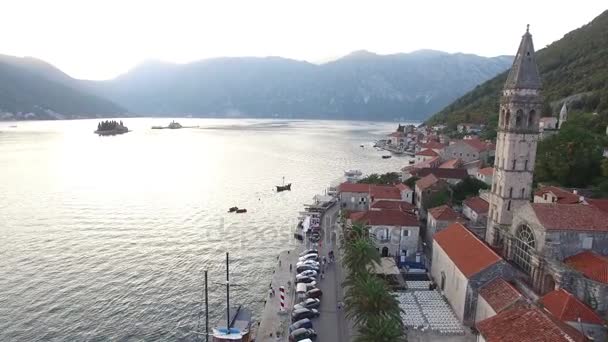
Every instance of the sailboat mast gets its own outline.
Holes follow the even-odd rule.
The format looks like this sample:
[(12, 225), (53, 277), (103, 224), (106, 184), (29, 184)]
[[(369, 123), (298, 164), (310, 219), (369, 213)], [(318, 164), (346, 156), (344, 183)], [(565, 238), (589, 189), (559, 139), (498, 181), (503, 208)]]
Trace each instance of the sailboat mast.
[(227, 251), (226, 253), (226, 303), (227, 324), (228, 333), (229, 333), (230, 329), (230, 306), (229, 297), (230, 299), (229, 292), (229, 254)]
[(205, 333), (206, 338), (205, 341), (208, 342), (209, 340), (209, 325), (208, 296), (208, 275), (207, 270), (204, 271), (205, 285), (205, 311), (206, 323), (205, 328), (206, 326)]

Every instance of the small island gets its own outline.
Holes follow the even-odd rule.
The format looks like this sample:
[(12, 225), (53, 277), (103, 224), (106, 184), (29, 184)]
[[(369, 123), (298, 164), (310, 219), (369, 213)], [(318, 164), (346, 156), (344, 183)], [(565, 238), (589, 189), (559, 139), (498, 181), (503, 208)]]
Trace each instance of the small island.
[(182, 126), (180, 123), (173, 121), (167, 126), (152, 126), (152, 129), (172, 129), (191, 128), (198, 128), (198, 126)]
[(124, 125), (122, 121), (106, 120), (98, 123), (98, 128), (94, 133), (105, 136), (108, 135), (112, 135), (123, 134), (129, 132), (128, 128)]

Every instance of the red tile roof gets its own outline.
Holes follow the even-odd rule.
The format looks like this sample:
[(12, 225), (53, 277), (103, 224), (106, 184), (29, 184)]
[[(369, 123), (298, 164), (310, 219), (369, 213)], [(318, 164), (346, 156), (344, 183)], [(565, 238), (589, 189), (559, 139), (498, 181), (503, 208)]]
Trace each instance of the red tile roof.
[(584, 274), (588, 278), (595, 281), (608, 284), (608, 257), (590, 251), (586, 251), (569, 257), (564, 260), (567, 265)]
[(420, 189), (420, 190), (424, 190), (430, 187), (439, 181), (439, 179), (432, 174), (430, 174), (416, 181), (416, 187)]
[(608, 212), (608, 199), (586, 199), (587, 202), (591, 205), (596, 207), (601, 210), (605, 212)]
[(397, 187), (393, 186), (389, 186), (369, 185), (369, 192), (372, 200), (385, 199), (392, 199), (401, 200), (401, 191)]
[(541, 188), (535, 192), (535, 196), (543, 197), (546, 194), (553, 193), (557, 198), (557, 203), (564, 204), (575, 204), (580, 202), (580, 197), (577, 195), (567, 190), (557, 187), (551, 186), (547, 186)]
[(369, 193), (369, 189), (370, 185), (368, 184), (352, 183), (347, 182), (340, 184), (338, 187), (339, 192), (352, 192), (365, 193)]
[(579, 331), (568, 325), (558, 321), (537, 307), (517, 306), (506, 310), (476, 324), (477, 329), (487, 342), (561, 342), (586, 341), (586, 339)]
[(350, 217), (351, 221), (359, 222), (374, 226), (378, 225), (389, 226), (419, 226), (420, 224), (416, 215), (398, 210), (382, 210), (378, 211), (372, 210), (374, 211), (359, 212), (351, 214)]
[(468, 278), (493, 265), (503, 259), (460, 223), (454, 223), (434, 235), (434, 241), (441, 247), (456, 266), (463, 274), (464, 276)]
[(544, 307), (548, 311), (563, 322), (578, 322), (579, 317), (582, 323), (585, 323), (602, 325), (605, 323), (601, 317), (590, 308), (579, 300), (573, 295), (563, 289), (552, 291), (543, 296), (539, 301)]
[(436, 141), (430, 141), (425, 144), (424, 143), (421, 147), (425, 149), (442, 149), (446, 146)]
[(405, 201), (380, 200), (377, 200), (372, 203), (370, 207), (372, 209), (381, 209), (398, 210), (411, 212), (417, 208), (415, 206)]
[(437, 157), (438, 155), (436, 152), (431, 149), (425, 149), (415, 154), (418, 156), (424, 156)]
[(450, 207), (446, 205), (442, 205), (437, 207), (431, 208), (428, 210), (428, 214), (437, 220), (444, 221), (449, 221), (456, 220), (462, 217), (461, 216), (460, 214), (459, 214)]
[(489, 203), (485, 200), (479, 197), (471, 197), (464, 200), (463, 204), (467, 206), (478, 214), (487, 214), (489, 210)]
[(483, 168), (478, 171), (481, 174), (485, 176), (492, 176), (494, 173), (494, 168), (492, 167), (485, 167), (487, 168)]
[(441, 179), (458, 179), (462, 180), (468, 177), (467, 170), (462, 168), (430, 168), (426, 167), (424, 168), (419, 168), (411, 172), (412, 175), (419, 177), (424, 177), (430, 174), (432, 174)]
[(479, 295), (483, 297), (485, 301), (489, 304), (496, 313), (498, 313), (509, 307), (513, 304), (519, 301), (523, 297), (520, 292), (516, 290), (514, 286), (510, 284), (502, 278), (496, 278), (496, 279), (485, 285), (479, 290)]
[(532, 203), (531, 205), (540, 223), (548, 230), (563, 230), (586, 231), (608, 231), (608, 214), (592, 206), (583, 204), (569, 204), (547, 203)]
[(394, 185), (401, 191), (405, 191), (407, 192), (412, 191), (410, 187), (405, 184), (401, 183)]
[(475, 138), (471, 139), (463, 139), (462, 141), (473, 148), (479, 152), (482, 152), (491, 149), (492, 145)]
[(443, 168), (450, 169), (456, 168), (462, 165), (462, 160), (458, 158), (454, 159), (452, 159), (445, 162), (440, 165), (439, 168)]

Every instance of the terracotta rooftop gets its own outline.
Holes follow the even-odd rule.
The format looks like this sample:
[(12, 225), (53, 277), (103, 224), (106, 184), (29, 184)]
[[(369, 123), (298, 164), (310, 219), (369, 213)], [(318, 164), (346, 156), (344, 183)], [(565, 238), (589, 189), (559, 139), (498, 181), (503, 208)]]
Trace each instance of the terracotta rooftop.
[(446, 146), (436, 141), (431, 140), (425, 144), (424, 143), (421, 147), (425, 149), (442, 149)]
[(456, 220), (462, 217), (461, 216), (460, 214), (459, 214), (450, 207), (446, 205), (442, 205), (437, 207), (431, 208), (428, 210), (428, 214), (434, 218), (434, 219), (442, 221), (447, 221)]
[(473, 148), (479, 152), (481, 152), (492, 149), (493, 145), (482, 141), (476, 138), (472, 138), (474, 139), (463, 139), (462, 141)]
[(559, 289), (550, 292), (543, 296), (539, 301), (544, 307), (548, 311), (563, 322), (578, 322), (579, 317), (582, 323), (596, 324), (601, 325), (605, 323), (601, 317), (590, 308), (579, 300), (573, 295), (563, 289)]
[(498, 313), (509, 307), (513, 304), (520, 300), (523, 296), (516, 290), (514, 286), (510, 284), (502, 278), (496, 278), (496, 279), (485, 285), (479, 290), (479, 295), (483, 297), (485, 301), (489, 304), (496, 313)]
[(390, 199), (401, 200), (401, 193), (398, 188), (394, 186), (390, 186), (370, 185), (369, 190), (370, 195), (372, 198), (372, 200), (383, 199)]
[(439, 166), (439, 168), (443, 168), (450, 169), (456, 168), (462, 164), (462, 160), (458, 158), (454, 159), (451, 159), (443, 163)]
[(586, 251), (569, 257), (564, 260), (567, 265), (584, 274), (588, 278), (595, 281), (608, 284), (608, 256), (603, 256), (590, 251)]
[(410, 187), (405, 184), (401, 183), (395, 185), (400, 191), (404, 191), (409, 192), (407, 191), (412, 191)]
[(479, 197), (471, 197), (464, 200), (463, 204), (467, 206), (478, 214), (487, 214), (489, 210), (489, 203), (485, 200)]
[(437, 157), (438, 155), (436, 152), (431, 149), (425, 149), (415, 154), (418, 156), (424, 156)]
[(546, 194), (552, 193), (558, 198), (556, 203), (565, 204), (575, 204), (580, 202), (580, 197), (577, 195), (567, 190), (557, 187), (551, 186), (547, 186), (539, 189), (535, 192), (535, 196), (543, 197)]
[(383, 200), (376, 200), (371, 204), (370, 209), (381, 209), (398, 210), (411, 212), (417, 208), (415, 206), (405, 201)]
[(608, 199), (586, 199), (587, 202), (591, 205), (596, 207), (601, 210), (605, 212), (608, 212)]
[(424, 177), (430, 174), (432, 174), (441, 179), (459, 179), (461, 180), (467, 178), (468, 176), (467, 170), (462, 168), (455, 168), (451, 169), (447, 168), (430, 168), (426, 167), (424, 168), (419, 168), (411, 172), (411, 174), (420, 177)]
[(561, 342), (586, 341), (586, 338), (576, 329), (553, 318), (549, 314), (534, 306), (527, 307), (519, 305), (499, 313), (476, 324), (477, 329), (487, 342)]
[(416, 215), (398, 210), (381, 210), (377, 211), (373, 210), (374, 211), (357, 212), (350, 215), (350, 219), (355, 222), (358, 222), (373, 226), (377, 225), (390, 226), (419, 226), (420, 224)]
[(494, 168), (492, 167), (485, 167), (487, 168), (483, 168), (478, 171), (481, 174), (485, 176), (492, 176), (494, 173)]
[(434, 241), (441, 247), (456, 266), (463, 274), (464, 276), (468, 278), (493, 265), (502, 260), (500, 256), (480, 240), (460, 223), (454, 223), (434, 235)]
[(369, 193), (369, 189), (370, 185), (368, 184), (352, 183), (347, 182), (340, 184), (338, 188), (339, 192), (352, 192)]
[(586, 231), (608, 231), (608, 214), (593, 206), (582, 204), (536, 203), (530, 203), (531, 206), (541, 224), (548, 230), (563, 230)]
[(416, 181), (416, 187), (420, 189), (420, 190), (424, 190), (430, 187), (439, 181), (439, 179), (432, 174), (430, 174)]

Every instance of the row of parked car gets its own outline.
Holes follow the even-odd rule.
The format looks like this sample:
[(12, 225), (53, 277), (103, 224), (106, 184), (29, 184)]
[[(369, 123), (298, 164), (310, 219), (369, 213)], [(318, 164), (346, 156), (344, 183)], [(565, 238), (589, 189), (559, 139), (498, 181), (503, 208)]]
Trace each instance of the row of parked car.
[(313, 327), (312, 319), (320, 315), (318, 309), (321, 304), (322, 291), (316, 287), (320, 272), (320, 268), (319, 255), (317, 249), (310, 249), (301, 253), (296, 268), (297, 275), (295, 276), (296, 292), (298, 296), (302, 301), (295, 305), (291, 315), (292, 323), (289, 329), (289, 341), (311, 342), (316, 339), (317, 335)]

